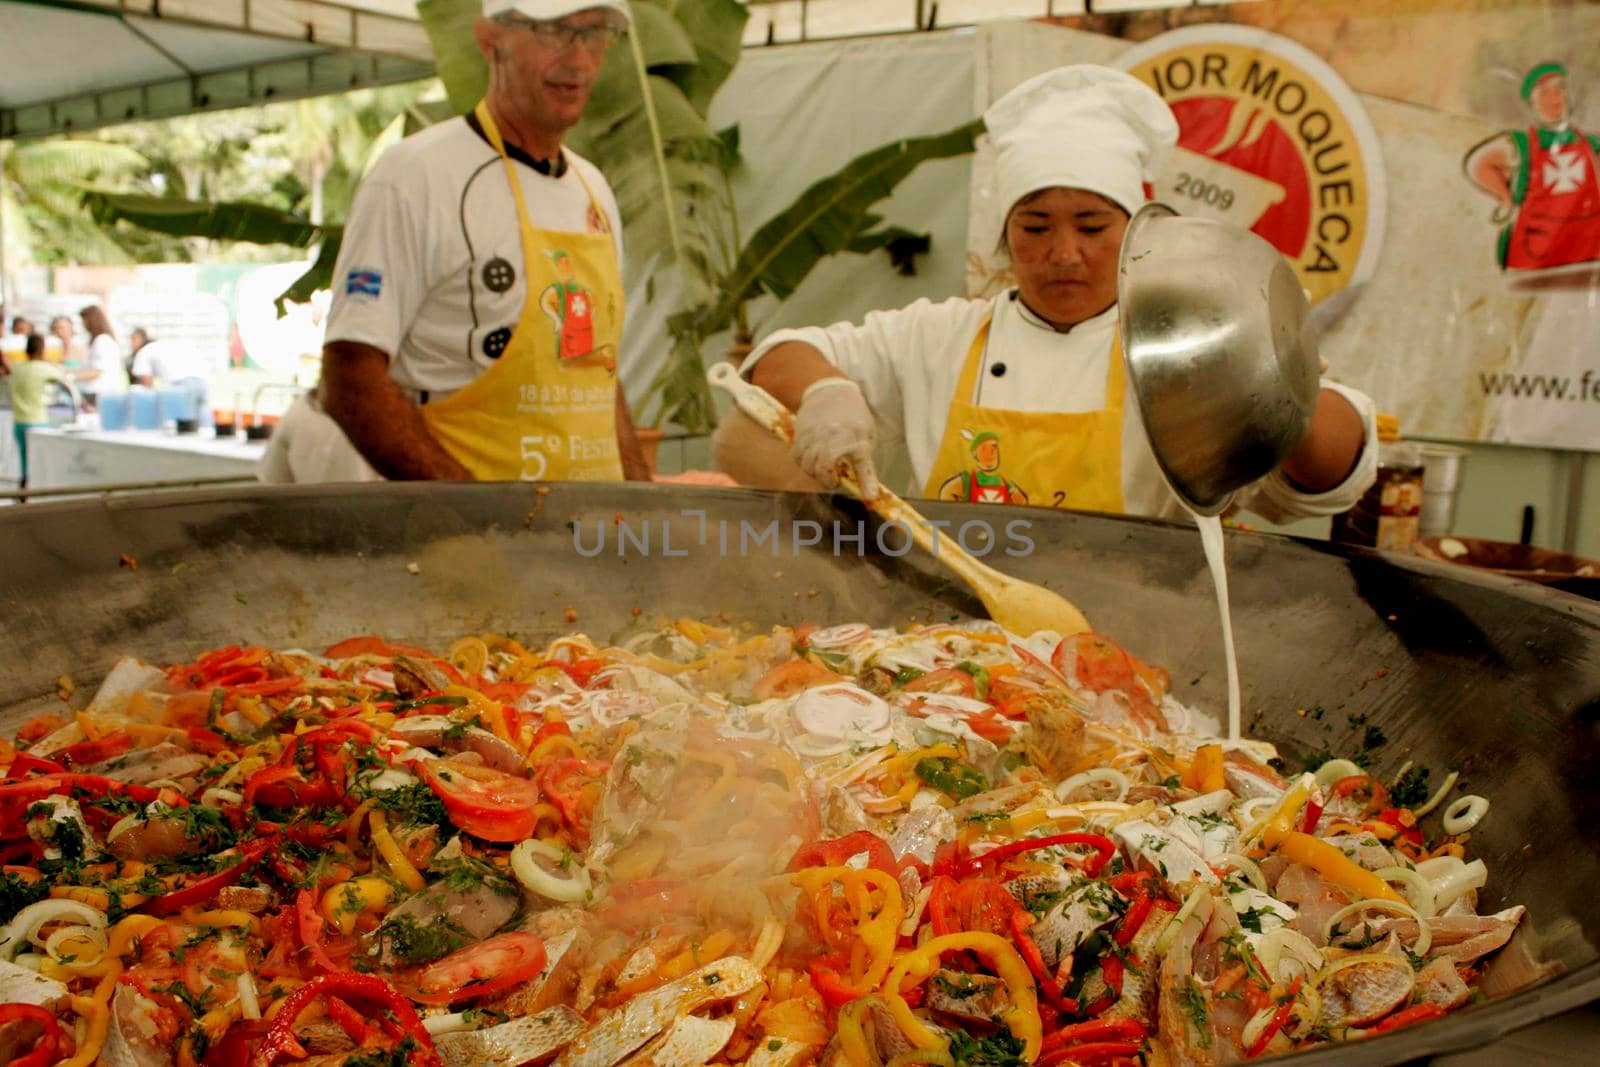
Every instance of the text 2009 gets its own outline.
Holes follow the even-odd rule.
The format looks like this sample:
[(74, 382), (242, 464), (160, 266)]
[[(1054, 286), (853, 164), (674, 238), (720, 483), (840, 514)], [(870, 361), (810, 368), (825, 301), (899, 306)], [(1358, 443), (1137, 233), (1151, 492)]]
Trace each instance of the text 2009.
[(1186, 195), (1193, 199), (1225, 210), (1231, 207), (1234, 201), (1234, 194), (1232, 190), (1185, 173), (1180, 173), (1177, 178), (1176, 191), (1179, 195)]

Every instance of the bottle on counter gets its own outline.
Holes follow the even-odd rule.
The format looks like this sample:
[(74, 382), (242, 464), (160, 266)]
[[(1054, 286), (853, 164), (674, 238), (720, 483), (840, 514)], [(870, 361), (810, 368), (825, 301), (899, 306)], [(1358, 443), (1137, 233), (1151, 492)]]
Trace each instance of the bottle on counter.
[(1380, 413), (1376, 418), (1379, 446), (1377, 479), (1351, 510), (1335, 517), (1330, 535), (1334, 541), (1397, 552), (1409, 552), (1418, 537), (1423, 496), (1424, 462), (1420, 444), (1402, 439), (1397, 417)]

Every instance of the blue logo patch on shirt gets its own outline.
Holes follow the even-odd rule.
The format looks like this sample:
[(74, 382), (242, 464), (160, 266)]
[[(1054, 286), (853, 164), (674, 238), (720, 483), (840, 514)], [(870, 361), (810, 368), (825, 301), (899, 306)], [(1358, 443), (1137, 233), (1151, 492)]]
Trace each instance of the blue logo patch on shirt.
[(381, 296), (383, 281), (383, 276), (380, 271), (370, 268), (363, 268), (349, 271), (346, 282), (346, 295), (358, 295), (374, 297)]

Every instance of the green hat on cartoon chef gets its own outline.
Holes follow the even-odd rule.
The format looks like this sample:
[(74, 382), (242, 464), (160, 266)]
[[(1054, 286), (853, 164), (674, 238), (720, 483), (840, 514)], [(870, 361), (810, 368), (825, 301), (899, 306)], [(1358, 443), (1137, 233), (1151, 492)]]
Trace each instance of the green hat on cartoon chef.
[(1521, 96), (1524, 101), (1530, 100), (1537, 85), (1546, 77), (1557, 76), (1563, 79), (1567, 77), (1566, 67), (1562, 63), (1552, 61), (1539, 64), (1529, 70), (1522, 83), (1521, 90)]
[(969, 450), (982, 470), (991, 471), (997, 468), (1000, 462), (1000, 439), (998, 434), (992, 431), (981, 431), (972, 436), (969, 443)]

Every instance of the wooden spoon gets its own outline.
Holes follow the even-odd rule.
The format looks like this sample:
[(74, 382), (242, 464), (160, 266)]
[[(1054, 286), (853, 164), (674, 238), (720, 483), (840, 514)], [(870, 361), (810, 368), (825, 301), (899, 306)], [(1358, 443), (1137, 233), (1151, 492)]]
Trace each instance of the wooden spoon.
[[(953, 537), (939, 538), (930, 523), (906, 502), (885, 488), (875, 499), (862, 501), (883, 520), (904, 526), (914, 542), (973, 589), (994, 621), (1017, 635), (1027, 636), (1044, 629), (1068, 635), (1092, 629), (1083, 613), (1061, 595), (1039, 586), (1007, 575), (988, 566), (964, 551)], [(794, 437), (794, 415), (767, 392), (742, 378), (730, 363), (719, 363), (707, 373), (710, 383), (728, 393), (742, 412), (778, 438), (791, 444)], [(842, 470), (840, 487), (856, 499), (863, 499), (853, 471)]]

